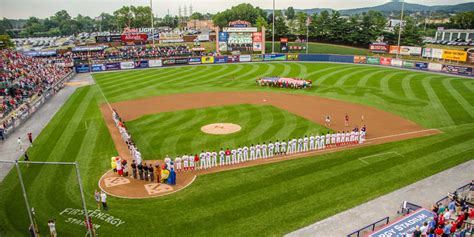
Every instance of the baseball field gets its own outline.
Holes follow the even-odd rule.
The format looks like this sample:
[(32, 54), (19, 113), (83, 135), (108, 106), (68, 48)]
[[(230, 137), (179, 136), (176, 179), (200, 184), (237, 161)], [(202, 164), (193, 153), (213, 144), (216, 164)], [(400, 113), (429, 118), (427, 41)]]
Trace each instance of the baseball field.
[[(75, 92), (38, 137), (29, 152), (31, 160), (52, 161), (79, 161), (88, 209), (93, 213), (93, 222), (101, 236), (124, 235), (128, 236), (239, 235), (282, 235), (464, 162), (473, 159), (474, 145), (474, 80), (430, 73), (374, 66), (322, 63), (278, 62), (272, 63), (209, 65), (123, 71), (94, 74), (95, 85), (78, 88)], [(223, 146), (233, 147), (239, 145), (325, 132), (330, 129), (304, 113), (283, 106), (281, 101), (272, 104), (236, 103), (217, 105), (219, 101), (229, 100), (226, 95), (233, 98), (236, 93), (262, 93), (333, 100), (347, 104), (375, 109), (387, 113), (386, 117), (366, 117), (367, 123), (391, 125), (389, 116), (399, 117), (420, 127), (420, 131), (434, 129), (440, 132), (434, 135), (373, 144), (321, 154), (311, 154), (307, 157), (201, 175), (187, 188), (163, 197), (143, 199), (108, 198), (109, 211), (98, 211), (93, 195), (101, 176), (110, 169), (110, 157), (117, 155), (116, 145), (107, 125), (105, 102), (119, 106), (130, 102), (137, 111), (141, 100), (153, 101), (145, 107), (148, 112), (134, 116), (124, 113), (130, 130), (146, 159), (162, 159), (164, 155), (176, 155), (199, 152), (203, 149), (217, 149)], [(56, 218), (59, 236), (82, 236), (85, 232), (78, 186), (73, 168), (31, 165), (21, 169), (31, 207), (35, 207), (37, 221), (42, 233), (47, 233), (47, 219)], [(12, 171), (0, 185), (0, 236), (21, 236), (29, 225), (28, 217), (16, 172)], [(264, 76), (279, 76), (296, 77), (313, 80), (314, 87), (303, 91), (256, 86), (255, 79)], [(201, 126), (216, 122), (229, 122), (241, 125), (242, 131), (219, 138), (198, 132)], [(161, 101), (184, 94), (195, 101), (210, 100), (208, 95), (217, 95), (214, 99), (216, 105), (187, 108), (176, 99), (175, 109), (160, 110)], [(316, 113), (330, 114), (339, 109), (335, 106)], [(368, 134), (379, 128), (368, 126)], [(336, 117), (334, 123), (344, 121)]]

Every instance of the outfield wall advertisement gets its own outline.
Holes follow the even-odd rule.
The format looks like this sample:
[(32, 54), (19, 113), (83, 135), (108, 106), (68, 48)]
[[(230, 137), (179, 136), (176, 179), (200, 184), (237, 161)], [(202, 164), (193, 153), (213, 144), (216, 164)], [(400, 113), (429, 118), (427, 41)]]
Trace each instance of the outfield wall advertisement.
[(203, 56), (201, 59), (202, 64), (213, 64), (215, 61), (214, 56)]
[(426, 68), (430, 71), (434, 71), (439, 72), (442, 70), (443, 65), (438, 63), (428, 63), (428, 67)]
[(116, 63), (107, 63), (106, 62), (105, 67), (107, 71), (114, 70), (118, 70), (122, 69), (120, 67), (120, 63), (118, 62), (114, 62)]
[(420, 47), (402, 46), (400, 46), (400, 55), (418, 56), (420, 56), (422, 53), (422, 48)]
[(92, 64), (91, 67), (91, 71), (94, 72), (105, 71), (106, 69), (105, 65), (103, 64)]
[(195, 57), (193, 58), (189, 58), (189, 59), (188, 63), (191, 64), (201, 64), (201, 57)]
[(85, 73), (90, 71), (90, 68), (88, 64), (81, 64), (83, 65), (79, 65), (75, 66), (75, 69), (77, 73)]
[(134, 68), (148, 68), (149, 66), (149, 61), (145, 60), (140, 60), (142, 61), (135, 61), (134, 64)]
[(367, 62), (367, 57), (365, 56), (354, 56), (354, 58), (353, 62), (357, 64), (366, 64)]
[(442, 59), (443, 58), (443, 54), (444, 50), (443, 49), (431, 48), (423, 48), (422, 58), (423, 57), (427, 58), (431, 58)]
[(259, 62), (263, 61), (263, 55), (259, 54), (255, 54), (253, 55), (252, 56), (252, 61)]
[(131, 69), (135, 68), (134, 62), (132, 61), (128, 61), (124, 62), (121, 62), (120, 65), (120, 69)]
[(381, 57), (380, 60), (380, 65), (389, 66), (391, 65), (391, 62), (392, 58)]
[(376, 57), (367, 57), (367, 64), (380, 65), (380, 58)]
[(148, 62), (148, 66), (151, 67), (162, 67), (163, 65), (162, 60), (149, 60)]
[(218, 64), (223, 63), (227, 63), (228, 61), (228, 57), (226, 56), (215, 56), (214, 59), (214, 63)]
[(391, 66), (398, 67), (402, 67), (403, 65), (403, 60), (399, 59), (394, 59), (396, 58), (392, 59), (391, 60)]
[(415, 68), (418, 69), (423, 70), (427, 70), (428, 68), (428, 63), (422, 62), (416, 62), (415, 64)]
[(415, 68), (415, 63), (413, 62), (407, 61), (403, 61), (403, 67), (406, 68)]
[(444, 50), (442, 58), (446, 60), (458, 61), (465, 62), (466, 62), (467, 58), (467, 52), (458, 50)]
[(473, 75), (473, 68), (466, 67), (462, 66), (446, 65), (442, 65), (442, 70), (440, 71), (453, 74), (464, 75)]
[(265, 54), (263, 59), (265, 60), (263, 61), (285, 61), (286, 59), (286, 54)]
[(242, 62), (251, 62), (252, 60), (251, 55), (240, 55), (239, 59), (241, 63)]

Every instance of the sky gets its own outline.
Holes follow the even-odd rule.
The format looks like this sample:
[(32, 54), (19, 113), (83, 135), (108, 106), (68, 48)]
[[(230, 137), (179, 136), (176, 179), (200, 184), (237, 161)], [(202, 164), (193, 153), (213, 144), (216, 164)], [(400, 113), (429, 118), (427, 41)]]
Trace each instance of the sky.
[[(60, 10), (64, 9), (68, 11), (70, 15), (75, 16), (79, 14), (93, 17), (97, 16), (102, 12), (106, 12), (110, 13), (124, 5), (149, 5), (150, 0), (0, 0), (0, 18), (4, 17), (12, 19), (27, 18), (31, 16), (42, 18), (48, 17)], [(272, 0), (153, 0), (153, 13), (159, 17), (164, 15), (169, 11), (171, 15), (177, 15), (179, 7), (189, 6), (192, 5), (194, 12), (198, 11), (204, 13), (208, 12), (213, 13), (219, 12), (238, 4), (243, 3), (250, 3), (255, 6), (258, 6), (264, 9), (272, 9)], [(282, 9), (291, 6), (297, 9), (320, 8), (330, 8), (339, 10), (380, 5), (389, 2), (389, 0), (285, 0), (276, 0), (276, 9)], [(407, 0), (407, 2), (428, 5), (448, 5), (471, 2), (473, 0)]]

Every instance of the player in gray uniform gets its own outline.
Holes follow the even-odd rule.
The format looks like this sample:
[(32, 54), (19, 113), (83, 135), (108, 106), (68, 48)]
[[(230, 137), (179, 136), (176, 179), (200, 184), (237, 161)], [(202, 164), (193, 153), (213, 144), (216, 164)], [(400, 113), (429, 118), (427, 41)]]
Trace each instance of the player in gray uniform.
[(270, 140), (270, 143), (268, 145), (268, 157), (270, 157), (270, 158), (274, 156), (274, 145)]
[(262, 157), (265, 159), (268, 157), (267, 146), (265, 143), (265, 141), (261, 147), (262, 149)]
[(248, 161), (249, 157), (249, 148), (246, 146), (244, 146), (243, 149), (243, 160), (244, 162)]
[(280, 155), (280, 144), (279, 140), (276, 140), (275, 144), (274, 142), (275, 150), (275, 155)]
[(262, 157), (261, 145), (259, 144), (257, 144), (256, 147), (256, 152), (255, 159), (258, 159)]
[(232, 157), (231, 164), (235, 164), (238, 162), (236, 161), (237, 155), (237, 151), (236, 149), (232, 149), (231, 154), (232, 152)]
[(309, 148), (310, 150), (314, 150), (316, 146), (315, 141), (315, 136), (313, 135), (312, 134), (309, 138)]
[(255, 160), (255, 149), (256, 149), (254, 145), (252, 144), (250, 148), (250, 160)]
[(211, 163), (211, 167), (216, 167), (217, 165), (217, 152), (212, 152), (211, 155), (212, 156)]
[(306, 151), (304, 152), (308, 151), (308, 145), (309, 139), (305, 134), (305, 137), (303, 139), (303, 151)]
[(286, 153), (286, 151), (287, 143), (283, 140), (280, 145), (281, 145), (281, 149), (279, 154), (281, 155), (285, 155)]
[(303, 150), (303, 140), (304, 139), (300, 138), (298, 140), (297, 152), (302, 152)]
[(221, 166), (225, 164), (224, 161), (225, 163), (225, 152), (222, 147), (221, 150), (219, 152), (219, 165)]
[(240, 146), (237, 150), (237, 164), (240, 163), (241, 160), (243, 163), (243, 150)]

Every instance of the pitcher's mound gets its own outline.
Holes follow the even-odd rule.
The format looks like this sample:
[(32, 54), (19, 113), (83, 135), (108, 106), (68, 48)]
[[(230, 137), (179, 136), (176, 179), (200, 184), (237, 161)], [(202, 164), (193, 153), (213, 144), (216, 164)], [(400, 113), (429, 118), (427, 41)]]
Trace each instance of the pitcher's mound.
[(205, 132), (203, 133), (214, 134), (220, 134), (220, 135), (224, 134), (228, 134), (237, 132), (241, 130), (241, 128), (239, 125), (230, 123), (215, 123), (213, 124), (209, 124), (202, 127), (201, 126), (201, 131)]

